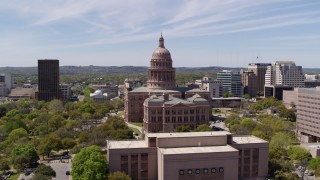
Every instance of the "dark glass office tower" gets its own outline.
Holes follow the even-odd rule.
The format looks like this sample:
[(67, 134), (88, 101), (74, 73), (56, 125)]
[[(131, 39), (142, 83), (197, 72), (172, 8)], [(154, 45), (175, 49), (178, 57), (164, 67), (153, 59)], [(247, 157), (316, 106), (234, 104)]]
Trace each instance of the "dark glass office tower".
[(38, 91), (37, 96), (38, 100), (50, 101), (54, 99), (59, 99), (61, 98), (61, 94), (59, 88), (59, 60), (47, 59), (43, 59), (45, 60), (38, 60)]

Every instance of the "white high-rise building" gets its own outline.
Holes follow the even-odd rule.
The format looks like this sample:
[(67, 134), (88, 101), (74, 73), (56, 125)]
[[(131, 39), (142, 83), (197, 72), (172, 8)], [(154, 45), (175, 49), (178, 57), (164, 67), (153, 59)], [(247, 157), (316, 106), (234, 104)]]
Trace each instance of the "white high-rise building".
[(11, 79), (11, 74), (7, 73), (5, 74), (0, 74), (0, 96), (7, 96), (10, 92), (13, 87), (12, 78)]
[(304, 74), (302, 70), (302, 66), (296, 66), (294, 62), (292, 61), (276, 61), (276, 63), (270, 66), (268, 66), (265, 76), (265, 85), (280, 85), (285, 86), (300, 87), (304, 87)]
[(9, 90), (13, 88), (13, 85), (11, 75), (10, 73), (6, 73), (4, 74), (0, 74), (0, 83), (3, 83)]
[(305, 80), (313, 81), (320, 80), (320, 74), (305, 74)]

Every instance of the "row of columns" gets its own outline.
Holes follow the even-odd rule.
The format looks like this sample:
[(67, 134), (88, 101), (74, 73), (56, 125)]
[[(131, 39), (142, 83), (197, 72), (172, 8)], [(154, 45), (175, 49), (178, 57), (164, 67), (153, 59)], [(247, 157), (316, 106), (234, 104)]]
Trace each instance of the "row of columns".
[(151, 81), (165, 81), (174, 82), (175, 80), (175, 72), (171, 71), (149, 71), (148, 74), (148, 80)]

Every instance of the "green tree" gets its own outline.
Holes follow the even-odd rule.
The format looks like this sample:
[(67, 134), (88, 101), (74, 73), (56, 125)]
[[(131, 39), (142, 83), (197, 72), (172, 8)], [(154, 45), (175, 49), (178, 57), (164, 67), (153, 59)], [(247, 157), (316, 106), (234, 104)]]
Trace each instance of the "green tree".
[(313, 170), (315, 170), (320, 169), (320, 157), (316, 157), (318, 158), (312, 158), (309, 162), (309, 168)]
[(180, 125), (182, 126), (178, 126), (176, 129), (176, 132), (190, 132), (190, 127), (185, 125)]
[(39, 174), (34, 174), (31, 180), (52, 180), (52, 177), (41, 174), (37, 173)]
[(51, 166), (48, 166), (44, 164), (40, 164), (36, 169), (34, 172), (35, 175), (40, 174), (50, 178), (51, 179), (52, 177), (56, 177), (56, 173)]
[(81, 115), (82, 119), (83, 120), (88, 120), (92, 119), (92, 114), (88, 113), (82, 113), (82, 117)]
[(10, 169), (9, 163), (8, 160), (2, 157), (1, 156), (0, 163), (0, 171), (5, 171)]
[(124, 107), (124, 103), (122, 99), (117, 99), (113, 101), (114, 110), (115, 109), (119, 109), (118, 110), (123, 108)]
[(51, 118), (53, 115), (43, 112), (42, 113), (41, 112), (37, 118), (35, 118), (34, 123), (33, 123), (31, 128), (33, 128), (33, 131), (35, 135), (45, 135), (49, 133), (49, 127), (48, 122)]
[(19, 145), (14, 148), (11, 153), (11, 160), (13, 164), (16, 169), (21, 170), (25, 167), (29, 166), (31, 163), (36, 162), (39, 158), (37, 153), (34, 147), (30, 144), (22, 144), (24, 145)]
[(51, 101), (50, 100), (48, 107), (49, 112), (53, 114), (61, 114), (64, 110), (63, 103), (59, 100), (55, 99)]
[(69, 149), (73, 148), (77, 143), (74, 139), (70, 138), (65, 138), (61, 140), (63, 148), (63, 149), (67, 149), (65, 150), (69, 151)]
[(282, 103), (282, 102), (272, 97), (269, 97), (265, 98), (256, 102), (256, 103), (250, 106), (250, 109), (258, 111), (266, 109), (272, 106), (277, 107), (283, 104)]
[(78, 143), (83, 143), (88, 141), (90, 137), (90, 134), (86, 131), (82, 131), (79, 135), (78, 141), (80, 142)]
[(205, 124), (202, 124), (200, 125), (193, 131), (198, 132), (212, 131), (212, 129), (209, 125)]
[(302, 162), (307, 162), (311, 159), (311, 155), (309, 151), (301, 147), (297, 146), (290, 146), (288, 150), (288, 154), (291, 159), (296, 160)]
[(7, 108), (5, 106), (1, 105), (0, 108), (0, 118), (6, 115), (7, 112)]
[(39, 154), (44, 155), (42, 156), (47, 155), (49, 157), (52, 150), (60, 150), (62, 147), (61, 141), (59, 137), (57, 135), (53, 134), (50, 134), (42, 138), (38, 147)]
[(254, 129), (253, 128), (252, 135), (253, 135), (268, 141), (270, 141), (271, 138), (274, 132), (273, 131), (272, 127), (269, 126), (265, 124), (260, 124), (258, 123)]
[(29, 114), (31, 110), (31, 106), (30, 101), (25, 100), (21, 99), (17, 102), (18, 109), (21, 114)]
[(70, 110), (68, 113), (70, 119), (75, 120), (81, 119), (81, 113), (77, 110)]
[(90, 138), (91, 138), (91, 141), (98, 141), (103, 140), (104, 143), (105, 141), (105, 139), (132, 139), (133, 137), (133, 131), (129, 128), (128, 127), (123, 118), (117, 116), (113, 116), (108, 119), (107, 122), (99, 126), (93, 130), (93, 133)]
[(63, 123), (65, 120), (62, 116), (58, 115), (54, 115), (48, 120), (48, 124), (49, 132), (57, 131), (56, 130), (63, 126)]
[(97, 146), (89, 146), (91, 147), (84, 148), (77, 154), (75, 156), (73, 160), (71, 174), (73, 179), (80, 180), (105, 180), (107, 177), (107, 163), (106, 156), (101, 153), (101, 148)]
[[(296, 142), (296, 140), (291, 134), (282, 132), (278, 132), (280, 133), (276, 133), (274, 136), (273, 135), (269, 144), (269, 159), (271, 159), (278, 160), (288, 156), (287, 150), (289, 146)], [(287, 172), (286, 170), (285, 172)]]
[(12, 118), (15, 117), (15, 116), (20, 114), (18, 110), (14, 109), (9, 111), (6, 113), (6, 115), (8, 118)]
[(4, 128), (5, 132), (9, 134), (12, 130), (20, 128), (23, 128), (27, 130), (27, 127), (25, 123), (20, 119), (13, 119), (15, 120), (11, 120), (7, 121), (4, 125)]
[(320, 167), (316, 168), (314, 173), (316, 177), (320, 177)]
[(79, 111), (83, 113), (87, 113), (94, 114), (95, 110), (95, 108), (93, 104), (88, 102), (85, 103), (81, 106), (79, 107)]
[(249, 118), (244, 118), (241, 122), (241, 124), (240, 125), (244, 128), (248, 130), (250, 132), (252, 132), (254, 128), (255, 128), (257, 124), (252, 120)]
[(28, 132), (25, 129), (21, 128), (17, 128), (19, 129), (15, 129), (9, 133), (8, 138), (9, 141), (11, 142), (15, 142), (21, 139), (23, 139), (27, 140), (29, 136)]
[(37, 101), (36, 106), (36, 107), (38, 110), (43, 108), (45, 106), (46, 102), (44, 101)]
[(282, 132), (278, 132), (280, 133), (277, 133), (272, 137), (270, 142), (270, 146), (278, 147), (280, 148), (287, 149), (289, 145), (291, 145), (295, 142), (297, 141), (294, 139), (293, 138), (290, 134)]
[(279, 116), (286, 119), (286, 120), (295, 121), (296, 121), (296, 116), (294, 110), (295, 109), (288, 109), (283, 105), (281, 106), (279, 106)]
[(92, 88), (88, 87), (86, 87), (84, 91), (84, 94), (86, 97), (90, 97), (90, 93), (93, 93), (94, 91)]
[(110, 173), (108, 176), (108, 180), (131, 180), (131, 177), (126, 174), (123, 172), (113, 172), (115, 173)]
[(229, 92), (226, 93), (222, 96), (226, 97), (224, 98), (233, 97), (233, 94)]
[(243, 98), (247, 99), (251, 99), (251, 96), (249, 94), (245, 94), (244, 93)]
[(226, 118), (225, 123), (229, 128), (235, 124), (240, 124), (241, 120), (241, 119), (238, 114), (233, 113), (231, 114)]

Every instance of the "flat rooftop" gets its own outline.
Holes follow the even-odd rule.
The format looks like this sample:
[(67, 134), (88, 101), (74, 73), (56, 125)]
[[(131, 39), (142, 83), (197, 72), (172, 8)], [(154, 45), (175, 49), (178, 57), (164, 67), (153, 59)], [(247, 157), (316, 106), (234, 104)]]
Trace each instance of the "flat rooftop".
[(268, 143), (268, 142), (262, 139), (258, 138), (254, 136), (233, 136), (233, 143), (236, 144), (247, 144), (251, 143), (249, 144), (256, 143)]
[(146, 148), (147, 146), (144, 140), (128, 140), (126, 141), (108, 141), (109, 150), (110, 149), (117, 149), (134, 148)]
[(175, 154), (191, 154), (206, 153), (210, 153), (227, 152), (237, 152), (238, 150), (228, 145), (224, 145), (226, 146), (214, 146), (196, 147), (192, 147), (174, 148), (159, 148), (162, 154), (168, 154), (166, 155)]
[(149, 137), (165, 138), (176, 137), (196, 137), (211, 136), (209, 137), (216, 136), (225, 136), (232, 133), (225, 131), (209, 131), (207, 132), (190, 132), (172, 133), (147, 133), (146, 136)]

